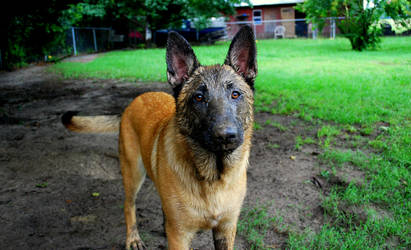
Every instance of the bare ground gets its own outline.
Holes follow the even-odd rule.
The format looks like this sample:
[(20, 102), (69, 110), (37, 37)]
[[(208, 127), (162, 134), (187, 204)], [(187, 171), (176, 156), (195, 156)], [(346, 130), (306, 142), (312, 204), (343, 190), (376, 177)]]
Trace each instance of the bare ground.
[[(120, 114), (132, 99), (145, 91), (171, 91), (166, 83), (126, 83), (113, 80), (72, 80), (62, 79), (48, 72), (46, 67), (35, 66), (9, 73), (0, 73), (0, 183), (0, 249), (124, 249), (125, 225), (122, 208), (123, 198), (122, 182), (117, 157), (117, 135), (86, 135), (69, 132), (61, 125), (60, 116), (68, 110), (81, 110), (83, 114)], [(255, 131), (248, 175), (248, 191), (244, 207), (253, 207), (259, 204), (268, 204), (268, 211), (282, 218), (287, 230), (273, 228), (266, 237), (267, 247), (284, 249), (289, 231), (302, 231), (308, 228), (316, 232), (324, 222), (321, 200), (326, 184), (318, 182), (319, 164), (317, 158), (319, 150), (315, 145), (306, 145), (300, 150), (295, 150), (295, 136), (315, 136), (317, 127), (292, 117), (274, 115), (266, 113), (256, 113), (256, 122), (263, 125), (268, 119), (281, 124), (286, 130), (267, 125)], [(147, 179), (137, 199), (137, 209), (139, 229), (149, 249), (165, 249), (167, 244), (163, 231), (160, 201), (151, 181)], [(213, 249), (211, 232), (202, 232), (194, 239), (192, 247), (199, 249)], [(247, 242), (239, 234), (236, 240), (236, 249), (248, 249)]]

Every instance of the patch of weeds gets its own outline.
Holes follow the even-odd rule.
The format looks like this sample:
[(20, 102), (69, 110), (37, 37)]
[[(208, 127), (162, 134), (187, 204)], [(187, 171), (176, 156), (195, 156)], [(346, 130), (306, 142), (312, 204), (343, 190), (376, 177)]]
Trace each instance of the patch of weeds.
[(324, 148), (329, 148), (335, 136), (339, 135), (341, 132), (339, 129), (333, 126), (327, 125), (323, 126), (317, 131), (317, 136), (320, 141), (320, 145)]
[(392, 221), (388, 219), (380, 220), (376, 220), (368, 219), (366, 222), (359, 225), (354, 225), (346, 229), (342, 227), (335, 227), (334, 225), (326, 224), (322, 227), (319, 233), (315, 234), (308, 234), (308, 233), (299, 235), (295, 233), (291, 234), (288, 241), (288, 249), (395, 249), (407, 248), (407, 243), (401, 242), (397, 248), (398, 235), (392, 233), (398, 226), (392, 223)]
[(260, 130), (264, 128), (259, 124), (256, 122), (254, 122), (253, 125), (254, 130)]
[(308, 113), (306, 113), (304, 109), (302, 110), (297, 115), (297, 117), (303, 120), (308, 122), (312, 122), (313, 121), (313, 117), (312, 114)]
[[(406, 249), (411, 243), (409, 236), (411, 232), (409, 211), (411, 204), (408, 200), (410, 196), (410, 184), (411, 179), (410, 172), (406, 167), (407, 161), (410, 157), (408, 153), (409, 148), (395, 145), (399, 143), (409, 142), (409, 138), (396, 136), (397, 141), (391, 141), (390, 148), (383, 145), (390, 145), (379, 137), (368, 145), (372, 147), (377, 147), (382, 150), (381, 154), (366, 154), (361, 151), (341, 150), (326, 150), (321, 159), (329, 164), (340, 167), (347, 163), (357, 166), (364, 170), (366, 181), (360, 186), (350, 182), (345, 186), (334, 186), (328, 196), (324, 197), (322, 205), (329, 223), (324, 226), (318, 234), (290, 235), (288, 244), (290, 249), (296, 249), (300, 244), (301, 248), (317, 249)], [(329, 170), (323, 170), (320, 174), (328, 180), (330, 175)], [(397, 147), (402, 149), (398, 154), (392, 154), (392, 149)], [(371, 207), (379, 207), (382, 212), (377, 212)]]
[(328, 180), (330, 176), (330, 172), (327, 170), (322, 170), (320, 173), (321, 176)]
[(341, 195), (342, 200), (346, 201), (349, 204), (356, 204), (367, 203), (369, 202), (369, 198), (365, 195), (365, 197), (362, 193), (362, 190), (358, 189), (360, 188), (358, 187), (352, 183), (349, 183), (348, 187), (347, 187)]
[(265, 123), (265, 125), (269, 125), (278, 129), (283, 132), (288, 130), (287, 127), (286, 127), (279, 123), (274, 121), (271, 121), (269, 118)]
[(343, 126), (343, 129), (347, 132), (351, 134), (353, 134), (357, 132), (358, 131), (354, 126), (347, 124)]
[(36, 184), (36, 187), (40, 188), (44, 188), (48, 187), (48, 182), (41, 182), (43, 183)]
[(411, 121), (407, 121), (403, 126), (397, 126), (392, 128), (388, 130), (388, 135), (386, 141), (387, 145), (389, 145), (384, 152), (384, 157), (391, 162), (396, 165), (400, 167), (409, 168), (411, 167)]
[(280, 148), (280, 145), (275, 143), (270, 143), (269, 142), (268, 147), (272, 149), (276, 149)]
[(365, 126), (360, 129), (360, 134), (364, 136), (368, 136), (372, 134), (374, 130), (375, 129), (371, 126)]
[(250, 249), (265, 249), (264, 238), (266, 233), (271, 226), (271, 222), (268, 215), (267, 211), (267, 207), (261, 205), (253, 208), (246, 209), (242, 211), (241, 219), (238, 223), (238, 231), (240, 235), (244, 236), (247, 241), (250, 245)]
[(330, 137), (335, 136), (340, 134), (340, 130), (333, 126), (327, 125), (323, 126), (317, 131), (317, 133), (318, 138), (326, 137)]
[(297, 125), (297, 120), (291, 120), (290, 125), (292, 127), (298, 126)]
[(270, 247), (265, 244), (264, 239), (265, 235), (267, 234), (268, 230), (273, 229), (280, 233), (288, 233), (287, 225), (285, 225), (281, 216), (271, 215), (268, 212), (268, 205), (258, 205), (252, 208), (247, 208), (242, 210), (240, 218), (237, 229), (239, 234), (243, 236), (249, 245), (249, 249), (270, 249)]
[(359, 150), (354, 151), (350, 150), (345, 150), (329, 149), (324, 151), (324, 153), (320, 155), (320, 159), (323, 163), (334, 166), (338, 167), (342, 167), (344, 164), (349, 163), (355, 166), (362, 168), (369, 163), (369, 159), (366, 154)]
[(378, 136), (375, 140), (372, 140), (368, 142), (368, 145), (372, 148), (376, 150), (381, 151), (387, 149), (388, 145), (386, 143), (383, 139), (382, 136)]
[(363, 137), (359, 135), (356, 135), (352, 136), (350, 141), (351, 147), (356, 148), (357, 148), (364, 144), (364, 137)]
[(298, 150), (300, 150), (301, 149), (303, 145), (310, 144), (315, 144), (317, 143), (316, 140), (310, 137), (308, 137), (304, 139), (300, 136), (297, 136), (296, 139), (295, 149)]
[[(402, 218), (393, 218), (379, 214), (375, 210), (363, 205), (368, 203), (364, 198), (363, 190), (351, 183), (345, 190), (340, 188), (334, 188), (328, 197), (325, 197), (322, 204), (325, 213), (329, 218), (330, 224), (324, 226), (321, 231), (310, 240), (310, 248), (321, 249), (337, 248), (364, 249), (368, 248), (389, 249), (406, 247), (410, 242), (409, 237), (410, 229), (406, 219)], [(334, 242), (333, 240), (327, 241), (321, 240), (323, 234), (329, 235), (332, 231), (333, 238), (337, 237), (339, 240)], [(396, 239), (396, 242), (389, 243), (390, 239)], [(338, 247), (339, 244), (345, 247)]]

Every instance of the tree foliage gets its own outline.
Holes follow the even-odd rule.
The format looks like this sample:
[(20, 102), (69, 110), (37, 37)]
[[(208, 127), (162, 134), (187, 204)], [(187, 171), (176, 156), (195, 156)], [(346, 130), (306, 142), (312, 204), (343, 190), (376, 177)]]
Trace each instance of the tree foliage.
[(407, 21), (410, 17), (410, 0), (307, 0), (303, 3), (298, 5), (297, 9), (306, 13), (308, 20), (314, 24), (321, 30), (325, 26), (325, 17), (343, 17), (343, 19), (337, 22), (337, 26), (345, 37), (349, 39), (353, 49), (359, 51), (377, 46), (380, 42), (381, 28), (378, 24), (379, 20), (383, 17), (389, 17), (396, 21), (399, 25), (408, 26)]
[(1, 28), (0, 45), (2, 68), (9, 69), (20, 66), (25, 62), (38, 60), (53, 48), (60, 46), (64, 43), (62, 35), (64, 33), (64, 29), (59, 22), (59, 18), (62, 14), (62, 12), (71, 1), (67, 0), (22, 1), (16, 0), (7, 3), (1, 10), (0, 17), (2, 29)]
[(75, 26), (112, 27), (118, 32), (125, 34), (131, 29), (130, 24), (143, 29), (147, 27), (153, 30), (180, 26), (183, 19), (192, 19), (198, 29), (206, 25), (206, 20), (210, 17), (233, 13), (235, 3), (249, 2), (249, 0), (122, 0), (54, 0), (28, 1), (16, 0), (8, 3), (2, 9), (0, 15), (2, 30), (0, 41), (1, 68), (9, 69), (20, 66), (26, 62), (36, 61), (48, 54), (57, 47), (64, 46), (66, 30), (70, 27)]
[(78, 1), (74, 4), (69, 4), (64, 12), (62, 17), (60, 18), (61, 22), (67, 26), (112, 26), (114, 22), (130, 20), (135, 20), (139, 17), (144, 16), (145, 3), (144, 0), (94, 0), (81, 0), (83, 1)]
[(145, 5), (146, 9), (145, 11), (149, 27), (154, 30), (163, 28), (176, 27), (180, 25), (183, 19), (192, 19), (197, 28), (202, 28), (207, 25), (207, 20), (212, 17), (220, 16), (223, 14), (233, 14), (235, 10), (235, 5), (244, 2), (249, 3), (249, 0), (172, 0), (145, 0)]

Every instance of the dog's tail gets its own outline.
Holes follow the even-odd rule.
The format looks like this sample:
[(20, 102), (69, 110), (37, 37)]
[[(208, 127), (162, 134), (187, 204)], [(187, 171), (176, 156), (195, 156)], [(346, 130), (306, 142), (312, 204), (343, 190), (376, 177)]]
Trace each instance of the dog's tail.
[(87, 116), (77, 116), (78, 112), (76, 111), (69, 111), (62, 115), (61, 120), (65, 127), (70, 130), (75, 132), (84, 133), (111, 133), (119, 131), (120, 120), (120, 116), (116, 115)]

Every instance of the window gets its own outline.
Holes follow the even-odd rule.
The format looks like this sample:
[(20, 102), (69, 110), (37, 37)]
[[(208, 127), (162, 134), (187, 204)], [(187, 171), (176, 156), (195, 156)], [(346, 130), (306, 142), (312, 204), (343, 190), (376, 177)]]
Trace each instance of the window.
[(253, 10), (253, 20), (254, 24), (258, 25), (262, 24), (262, 10)]

